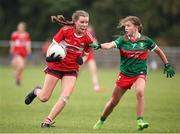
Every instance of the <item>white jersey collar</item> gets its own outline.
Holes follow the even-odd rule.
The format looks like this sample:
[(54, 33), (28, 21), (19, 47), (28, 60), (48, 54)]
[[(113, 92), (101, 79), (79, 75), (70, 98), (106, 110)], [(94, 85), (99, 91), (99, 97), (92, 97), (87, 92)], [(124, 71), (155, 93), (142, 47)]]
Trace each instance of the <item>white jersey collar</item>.
[(78, 35), (75, 33), (74, 32), (74, 36), (78, 38), (80, 38), (84, 35)]

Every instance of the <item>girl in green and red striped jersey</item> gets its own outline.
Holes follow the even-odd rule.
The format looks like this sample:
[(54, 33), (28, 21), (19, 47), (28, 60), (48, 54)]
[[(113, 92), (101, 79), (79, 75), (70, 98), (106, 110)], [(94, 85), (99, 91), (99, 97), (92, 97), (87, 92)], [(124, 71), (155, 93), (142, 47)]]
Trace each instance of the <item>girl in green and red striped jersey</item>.
[(144, 112), (144, 93), (146, 81), (147, 68), (147, 64), (148, 50), (154, 51), (160, 57), (163, 62), (165, 66), (164, 71), (167, 75), (167, 77), (173, 77), (175, 73), (173, 67), (169, 63), (164, 53), (156, 44), (153, 40), (148, 37), (141, 34), (143, 29), (141, 21), (138, 17), (134, 16), (129, 16), (120, 20), (120, 26), (124, 28), (125, 32), (125, 34), (124, 35), (119, 37), (114, 41), (108, 43), (98, 44), (90, 44), (90, 48), (98, 49), (100, 48), (109, 49), (115, 47), (120, 50), (120, 55), (121, 59), (120, 64), (120, 70), (119, 77), (116, 81), (116, 83), (112, 96), (105, 106), (105, 107), (100, 119), (98, 121), (94, 126), (94, 129), (100, 129), (106, 119), (110, 114), (119, 102), (122, 97), (126, 91), (132, 87), (135, 89), (137, 105), (136, 111), (137, 117), (137, 129), (139, 130), (143, 130), (143, 129), (148, 127), (149, 123), (145, 122), (143, 118)]

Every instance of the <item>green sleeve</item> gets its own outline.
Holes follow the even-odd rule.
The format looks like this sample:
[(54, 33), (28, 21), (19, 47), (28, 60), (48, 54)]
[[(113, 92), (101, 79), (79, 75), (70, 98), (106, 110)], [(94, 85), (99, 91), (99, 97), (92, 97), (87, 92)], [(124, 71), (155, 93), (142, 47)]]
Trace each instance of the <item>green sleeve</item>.
[(148, 45), (148, 49), (152, 51), (157, 47), (157, 45), (151, 38), (147, 37)]
[(121, 49), (121, 45), (122, 45), (124, 39), (123, 36), (121, 36), (114, 41), (116, 45), (117, 48), (120, 49)]

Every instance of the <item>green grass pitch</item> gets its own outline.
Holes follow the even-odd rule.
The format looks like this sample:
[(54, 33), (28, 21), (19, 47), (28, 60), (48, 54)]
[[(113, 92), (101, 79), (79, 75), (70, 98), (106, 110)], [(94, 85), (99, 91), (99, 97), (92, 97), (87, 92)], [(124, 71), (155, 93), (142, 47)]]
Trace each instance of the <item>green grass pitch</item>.
[[(0, 133), (76, 133), (139, 133), (136, 129), (135, 95), (133, 90), (129, 90), (124, 96), (118, 106), (114, 110), (105, 123), (101, 130), (93, 130), (92, 128), (98, 119), (102, 111), (105, 104), (111, 96), (112, 90), (114, 86), (114, 82), (118, 74), (118, 69), (99, 69), (98, 73), (101, 85), (106, 88), (106, 91), (99, 93), (94, 92), (92, 88), (91, 78), (87, 69), (83, 69), (79, 76), (76, 84), (76, 88), (64, 110), (56, 119), (55, 127), (48, 129), (44, 129), (40, 128), (40, 125), (43, 120), (48, 114), (50, 110), (57, 100), (60, 93), (60, 82), (56, 87), (53, 94), (47, 103), (41, 103), (36, 99), (31, 105), (27, 106), (24, 103), (24, 96), (36, 85), (42, 85), (44, 78), (43, 67), (28, 66), (25, 70), (23, 82), (21, 87), (16, 86), (12, 75), (12, 71), (11, 67), (0, 67)], [(162, 70), (153, 72), (149, 72), (148, 79), (145, 91), (145, 119), (150, 123), (150, 127), (142, 132), (146, 133), (180, 133), (180, 72), (176, 72), (176, 76), (171, 79), (167, 79), (162, 72)]]

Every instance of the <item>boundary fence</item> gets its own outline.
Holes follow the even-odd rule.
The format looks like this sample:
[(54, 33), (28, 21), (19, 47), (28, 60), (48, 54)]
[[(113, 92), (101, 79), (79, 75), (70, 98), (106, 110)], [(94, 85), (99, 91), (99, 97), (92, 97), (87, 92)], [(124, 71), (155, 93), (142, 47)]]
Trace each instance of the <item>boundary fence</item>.
[[(99, 50), (94, 52), (97, 65), (100, 68), (119, 68), (119, 61), (120, 63), (119, 56), (119, 52), (116, 48), (109, 50)], [(33, 41), (32, 44), (32, 55), (30, 61), (29, 59), (29, 64), (35, 65), (39, 65), (44, 64), (45, 66), (45, 58), (42, 52), (42, 46), (43, 42), (37, 41)], [(176, 69), (180, 71), (180, 47), (175, 47), (171, 46), (173, 47), (161, 47), (161, 48), (165, 53), (168, 59), (173, 65)], [(10, 57), (8, 56), (9, 54), (9, 41), (0, 41), (0, 66), (3, 66), (10, 65)], [(151, 61), (155, 62), (158, 68), (163, 66), (163, 64), (158, 56), (153, 52), (149, 52), (149, 55), (148, 62), (150, 66), (151, 62)]]

